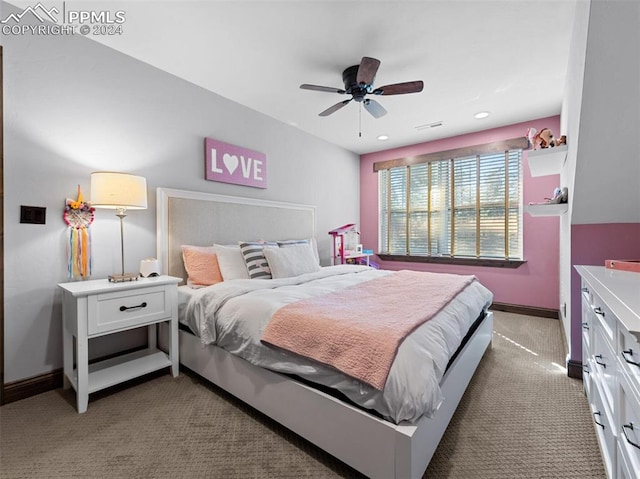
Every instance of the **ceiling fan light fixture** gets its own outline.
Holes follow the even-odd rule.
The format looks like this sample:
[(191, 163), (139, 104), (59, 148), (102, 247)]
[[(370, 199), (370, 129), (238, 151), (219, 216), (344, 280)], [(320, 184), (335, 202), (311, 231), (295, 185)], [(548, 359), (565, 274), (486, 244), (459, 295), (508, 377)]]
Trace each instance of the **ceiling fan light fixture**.
[(392, 84), (374, 88), (373, 83), (380, 64), (379, 60), (369, 57), (362, 57), (360, 64), (350, 66), (343, 71), (342, 78), (344, 85), (344, 89), (310, 84), (301, 84), (300, 89), (351, 95), (350, 99), (338, 103), (321, 112), (319, 116), (325, 117), (334, 113), (352, 100), (360, 104), (375, 118), (379, 118), (387, 114), (386, 110), (381, 104), (374, 100), (366, 97), (368, 95), (383, 95), (387, 96), (421, 92), (424, 84), (421, 80)]
[(477, 113), (474, 116), (475, 119), (483, 119), (488, 117), (490, 113), (486, 111), (481, 111)]

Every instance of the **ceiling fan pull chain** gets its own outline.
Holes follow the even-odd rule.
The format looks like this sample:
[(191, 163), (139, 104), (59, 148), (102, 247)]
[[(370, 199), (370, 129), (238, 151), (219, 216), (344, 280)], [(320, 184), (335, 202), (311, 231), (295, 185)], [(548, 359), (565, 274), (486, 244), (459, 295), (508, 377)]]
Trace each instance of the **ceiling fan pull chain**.
[(360, 103), (359, 110), (359, 138), (363, 137), (362, 136), (361, 117), (362, 119), (362, 103)]

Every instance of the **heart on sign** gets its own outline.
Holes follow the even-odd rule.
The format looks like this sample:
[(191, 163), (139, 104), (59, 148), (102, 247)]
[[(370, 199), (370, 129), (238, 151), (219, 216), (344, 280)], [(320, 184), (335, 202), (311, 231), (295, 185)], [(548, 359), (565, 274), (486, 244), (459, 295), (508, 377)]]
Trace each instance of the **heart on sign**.
[(231, 155), (227, 153), (226, 152), (223, 156), (223, 162), (227, 170), (228, 170), (231, 176), (237, 168), (239, 164), (239, 160), (237, 156), (235, 155)]

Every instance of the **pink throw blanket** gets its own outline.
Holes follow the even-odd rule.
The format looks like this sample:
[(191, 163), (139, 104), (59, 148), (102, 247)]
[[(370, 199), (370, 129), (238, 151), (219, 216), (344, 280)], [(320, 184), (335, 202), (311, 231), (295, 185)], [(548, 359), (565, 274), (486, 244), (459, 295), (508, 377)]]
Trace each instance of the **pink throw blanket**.
[(461, 291), (474, 280), (474, 276), (408, 271), (398, 271), (384, 277), (379, 278), (329, 294), (291, 303), (277, 310), (265, 329), (261, 341), (332, 366), (346, 374), (370, 385), (379, 390), (383, 389), (393, 361), (401, 342), (416, 328), (430, 319), (443, 308)]

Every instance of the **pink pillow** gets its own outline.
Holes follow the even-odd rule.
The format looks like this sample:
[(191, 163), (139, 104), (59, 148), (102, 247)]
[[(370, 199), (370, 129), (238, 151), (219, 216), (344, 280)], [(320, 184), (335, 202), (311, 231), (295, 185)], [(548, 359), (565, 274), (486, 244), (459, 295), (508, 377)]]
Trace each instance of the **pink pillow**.
[(207, 247), (183, 245), (182, 249), (184, 265), (188, 275), (188, 279), (187, 284), (191, 286), (208, 286), (224, 281), (219, 267), (218, 260), (213, 247)]

